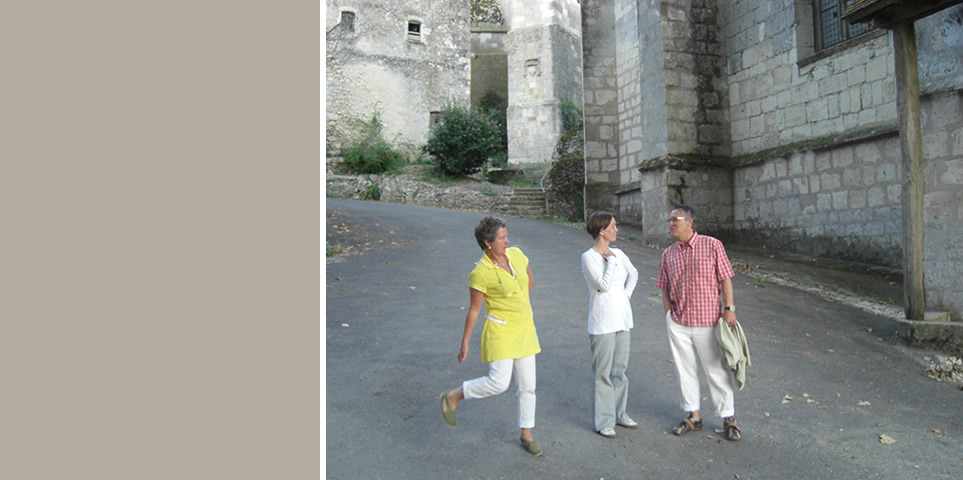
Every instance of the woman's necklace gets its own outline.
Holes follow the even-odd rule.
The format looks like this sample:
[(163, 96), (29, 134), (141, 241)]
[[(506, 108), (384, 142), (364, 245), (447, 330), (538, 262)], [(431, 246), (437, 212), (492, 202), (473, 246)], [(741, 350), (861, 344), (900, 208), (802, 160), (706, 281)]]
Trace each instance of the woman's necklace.
[(500, 259), (496, 258), (494, 255), (490, 255), (494, 265), (498, 268), (501, 268), (507, 271), (508, 269), (508, 261), (507, 256), (503, 257)]

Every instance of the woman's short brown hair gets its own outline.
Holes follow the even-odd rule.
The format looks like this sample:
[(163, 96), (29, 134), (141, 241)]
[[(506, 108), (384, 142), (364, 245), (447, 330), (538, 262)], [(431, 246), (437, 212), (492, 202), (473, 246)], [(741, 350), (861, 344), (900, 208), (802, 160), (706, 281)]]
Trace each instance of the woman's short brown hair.
[(474, 232), (475, 237), (478, 244), (482, 250), (487, 250), (486, 240), (489, 244), (494, 241), (500, 228), (507, 227), (501, 219), (491, 216), (482, 219), (479, 224), (475, 227)]
[(586, 223), (586, 231), (595, 239), (600, 235), (600, 231), (610, 225), (611, 221), (616, 217), (613, 214), (605, 211), (598, 211), (591, 215)]

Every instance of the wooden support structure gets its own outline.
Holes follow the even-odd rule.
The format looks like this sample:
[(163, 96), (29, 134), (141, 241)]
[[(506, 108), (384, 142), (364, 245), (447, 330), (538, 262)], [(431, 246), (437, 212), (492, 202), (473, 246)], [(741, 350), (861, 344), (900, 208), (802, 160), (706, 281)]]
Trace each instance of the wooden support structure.
[(904, 0), (855, 0), (849, 4), (842, 17), (851, 23), (867, 23), (893, 30), (895, 66), (897, 87), (897, 101), (903, 173), (902, 195), (904, 240), (903, 249), (905, 315), (908, 320), (925, 320), (924, 272), (923, 265), (925, 246), (925, 227), (924, 206), (925, 186), (920, 104), (918, 64), (914, 21), (959, 3), (963, 0), (934, 0), (928, 1)]
[(923, 320), (925, 311), (924, 284), (923, 280), (924, 238), (924, 205), (925, 185), (920, 110), (919, 79), (914, 25), (912, 21), (904, 20), (897, 23), (893, 29), (895, 65), (897, 88), (897, 102), (903, 174), (902, 195), (903, 217), (903, 256), (905, 315), (909, 320)]

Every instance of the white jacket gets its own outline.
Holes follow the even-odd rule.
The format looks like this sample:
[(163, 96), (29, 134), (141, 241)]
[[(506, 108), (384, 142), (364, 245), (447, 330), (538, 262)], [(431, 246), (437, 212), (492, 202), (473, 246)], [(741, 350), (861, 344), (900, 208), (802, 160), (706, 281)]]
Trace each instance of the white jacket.
[(619, 248), (609, 248), (616, 255), (605, 260), (595, 249), (589, 249), (581, 255), (582, 270), (589, 292), (588, 333), (592, 335), (612, 333), (633, 328), (633, 316), (629, 300), (637, 283), (638, 272), (629, 259)]

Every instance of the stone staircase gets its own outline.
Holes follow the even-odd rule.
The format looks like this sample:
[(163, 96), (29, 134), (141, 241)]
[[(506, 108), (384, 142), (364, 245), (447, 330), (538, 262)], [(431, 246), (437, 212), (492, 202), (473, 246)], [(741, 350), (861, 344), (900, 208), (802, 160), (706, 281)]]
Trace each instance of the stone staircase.
[(509, 215), (532, 218), (547, 216), (545, 193), (539, 188), (514, 188), (514, 193), (502, 213)]

